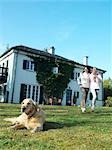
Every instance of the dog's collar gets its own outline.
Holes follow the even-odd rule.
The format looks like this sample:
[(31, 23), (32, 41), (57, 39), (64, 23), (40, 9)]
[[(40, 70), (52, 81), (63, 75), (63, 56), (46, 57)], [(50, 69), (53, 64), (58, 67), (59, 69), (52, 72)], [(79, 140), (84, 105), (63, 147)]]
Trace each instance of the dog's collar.
[(36, 113), (35, 109), (32, 113), (31, 110), (29, 113), (25, 113), (28, 115), (28, 119), (29, 119), (34, 116), (35, 112)]

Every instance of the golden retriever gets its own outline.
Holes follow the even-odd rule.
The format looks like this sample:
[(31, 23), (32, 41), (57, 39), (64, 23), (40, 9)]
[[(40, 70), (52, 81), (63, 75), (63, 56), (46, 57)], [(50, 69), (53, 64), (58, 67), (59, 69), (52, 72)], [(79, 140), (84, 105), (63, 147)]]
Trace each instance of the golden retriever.
[(32, 129), (31, 132), (34, 133), (40, 131), (44, 130), (43, 129), (43, 125), (45, 122), (45, 117), (44, 113), (40, 107), (36, 104), (35, 103), (32, 99), (27, 98), (26, 100), (25, 98), (21, 104), (21, 110), (22, 114), (19, 117), (15, 118), (7, 118), (3, 120), (12, 122), (12, 124), (13, 124), (11, 128), (15, 129), (19, 129), (23, 128)]

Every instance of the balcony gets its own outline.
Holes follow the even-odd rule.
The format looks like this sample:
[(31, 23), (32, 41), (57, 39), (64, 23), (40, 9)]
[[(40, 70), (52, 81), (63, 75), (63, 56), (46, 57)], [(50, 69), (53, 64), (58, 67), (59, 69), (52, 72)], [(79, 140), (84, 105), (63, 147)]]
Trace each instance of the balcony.
[(0, 84), (6, 83), (7, 81), (8, 69), (9, 68), (1, 67), (0, 68)]

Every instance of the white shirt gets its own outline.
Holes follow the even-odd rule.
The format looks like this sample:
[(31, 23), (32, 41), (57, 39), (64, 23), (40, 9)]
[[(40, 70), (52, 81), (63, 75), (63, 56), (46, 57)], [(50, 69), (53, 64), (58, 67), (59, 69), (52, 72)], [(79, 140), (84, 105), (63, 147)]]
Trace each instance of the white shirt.
[(90, 74), (85, 72), (84, 73), (80, 73), (80, 75), (78, 79), (78, 84), (81, 86), (79, 87), (89, 88), (90, 86), (90, 80), (89, 76)]
[(100, 83), (102, 80), (102, 78), (100, 74), (96, 75), (95, 76), (92, 72), (90, 75), (90, 89), (100, 89)]

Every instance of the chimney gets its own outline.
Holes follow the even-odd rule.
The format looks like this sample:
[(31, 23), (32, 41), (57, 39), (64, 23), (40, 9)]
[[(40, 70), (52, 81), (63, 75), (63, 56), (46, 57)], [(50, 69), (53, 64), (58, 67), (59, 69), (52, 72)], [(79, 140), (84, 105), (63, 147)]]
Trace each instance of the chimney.
[(51, 47), (46, 51), (49, 53), (54, 55), (55, 53), (55, 48), (53, 46)]
[(89, 66), (88, 65), (88, 56), (84, 56), (83, 61), (83, 65)]

